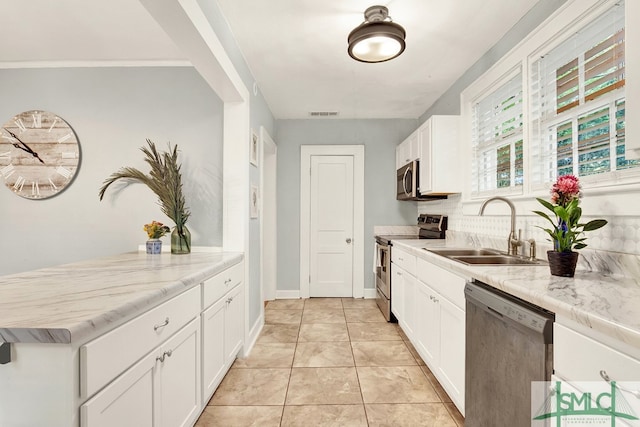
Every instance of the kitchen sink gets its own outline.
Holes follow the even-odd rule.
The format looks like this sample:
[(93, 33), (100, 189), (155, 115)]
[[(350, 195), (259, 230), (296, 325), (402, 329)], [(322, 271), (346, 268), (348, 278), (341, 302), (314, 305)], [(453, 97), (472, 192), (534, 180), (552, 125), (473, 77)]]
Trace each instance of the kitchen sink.
[(457, 256), (488, 256), (499, 255), (502, 253), (497, 250), (481, 248), (477, 249), (443, 249), (439, 250), (427, 249), (431, 252), (443, 256), (448, 257)]
[(450, 256), (449, 258), (454, 260), (460, 262), (472, 265), (540, 265), (542, 262), (538, 260), (531, 260), (514, 256), (504, 255), (488, 255), (484, 256)]
[(533, 260), (524, 257), (509, 255), (496, 249), (476, 248), (457, 248), (455, 249), (425, 249), (430, 252), (468, 265), (476, 265), (480, 266), (495, 265), (542, 265), (546, 262), (537, 259)]

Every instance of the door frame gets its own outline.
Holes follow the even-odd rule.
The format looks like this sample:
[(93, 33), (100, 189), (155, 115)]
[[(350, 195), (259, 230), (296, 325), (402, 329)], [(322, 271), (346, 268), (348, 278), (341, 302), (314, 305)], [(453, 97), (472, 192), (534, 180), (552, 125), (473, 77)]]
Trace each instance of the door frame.
[[(264, 127), (260, 125), (260, 135), (259, 140), (260, 158), (259, 162), (260, 168), (259, 210), (260, 214), (260, 265), (261, 301), (276, 299), (277, 285), (277, 198), (276, 186), (277, 146)], [(267, 182), (276, 184), (272, 186), (266, 184)]]
[(300, 201), (300, 298), (309, 298), (310, 292), (310, 267), (309, 263), (310, 253), (310, 212), (311, 156), (354, 156), (354, 198), (353, 221), (353, 263), (352, 294), (354, 298), (364, 298), (364, 155), (365, 149), (364, 145), (301, 145)]

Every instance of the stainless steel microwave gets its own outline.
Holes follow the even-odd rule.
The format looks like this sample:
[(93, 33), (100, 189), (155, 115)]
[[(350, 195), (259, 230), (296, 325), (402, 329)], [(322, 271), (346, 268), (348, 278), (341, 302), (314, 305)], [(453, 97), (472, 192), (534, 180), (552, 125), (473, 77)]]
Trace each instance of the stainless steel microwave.
[(397, 200), (414, 200), (419, 197), (419, 160), (414, 160), (397, 170)]
[(420, 164), (419, 160), (414, 160), (397, 170), (397, 191), (396, 200), (429, 200), (446, 199), (447, 195), (420, 195), (420, 189), (419, 176)]

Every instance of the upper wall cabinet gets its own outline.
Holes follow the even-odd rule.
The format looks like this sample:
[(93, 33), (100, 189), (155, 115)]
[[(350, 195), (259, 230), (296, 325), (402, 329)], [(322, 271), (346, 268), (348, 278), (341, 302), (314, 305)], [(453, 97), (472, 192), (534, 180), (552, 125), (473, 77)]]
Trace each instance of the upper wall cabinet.
[(462, 192), (462, 180), (459, 165), (460, 161), (459, 138), (460, 116), (431, 116), (429, 119), (396, 148), (396, 168), (398, 169), (413, 160), (420, 160), (418, 183), (421, 195), (426, 196), (430, 195), (437, 196), (458, 193)]
[(396, 169), (398, 169), (414, 160), (419, 159), (421, 154), (420, 152), (420, 148), (418, 131), (416, 130), (405, 140), (396, 147)]
[(421, 195), (443, 195), (462, 192), (462, 183), (460, 169), (459, 136), (460, 116), (431, 116), (418, 130), (418, 137), (421, 154), (420, 158), (419, 185)]

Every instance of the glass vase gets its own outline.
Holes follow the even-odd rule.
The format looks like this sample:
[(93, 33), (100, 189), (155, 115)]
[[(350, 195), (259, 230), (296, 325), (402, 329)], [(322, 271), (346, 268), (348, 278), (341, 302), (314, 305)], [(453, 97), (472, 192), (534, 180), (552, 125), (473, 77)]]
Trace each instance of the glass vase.
[(184, 226), (178, 227), (179, 226), (174, 227), (171, 236), (171, 254), (186, 254), (190, 253), (191, 247), (191, 234), (187, 227), (183, 225)]

